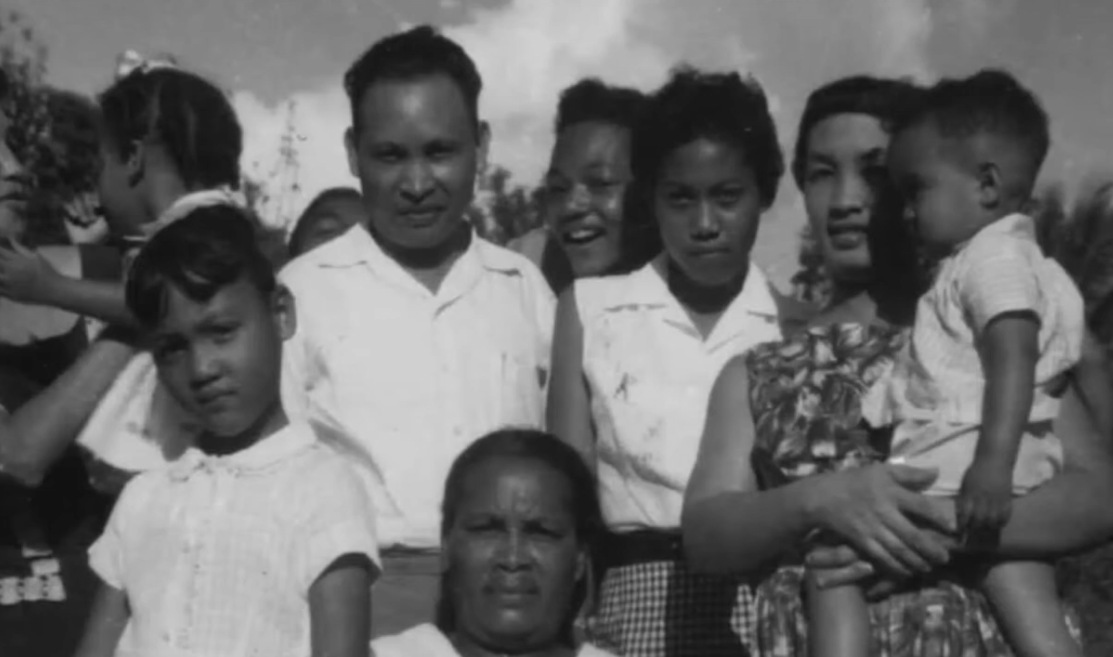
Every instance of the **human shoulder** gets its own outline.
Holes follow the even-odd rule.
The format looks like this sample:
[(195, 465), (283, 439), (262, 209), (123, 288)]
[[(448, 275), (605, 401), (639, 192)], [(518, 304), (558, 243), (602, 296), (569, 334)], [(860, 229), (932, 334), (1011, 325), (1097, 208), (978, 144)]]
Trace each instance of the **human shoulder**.
[(441, 631), (431, 624), (423, 624), (398, 634), (379, 638), (371, 642), (372, 653), (377, 657), (458, 657), (458, 653)]
[(483, 262), (489, 270), (507, 274), (543, 280), (538, 263), (537, 265), (526, 255), (508, 246), (500, 246), (484, 238), (477, 236), (475, 246)]
[(575, 280), (568, 290), (572, 292), (582, 320), (587, 321), (611, 309), (628, 305), (634, 305), (647, 300), (654, 295), (655, 286), (652, 278), (658, 276), (651, 263), (629, 273), (582, 278)]
[(301, 282), (309, 280), (315, 281), (330, 270), (350, 266), (366, 256), (366, 244), (371, 238), (362, 226), (356, 225), (337, 237), (316, 248), (290, 260), (280, 271), (278, 275), (280, 281), (288, 285), (296, 285)]
[(171, 465), (137, 474), (129, 479), (122, 489), (113, 508), (113, 515), (124, 518), (128, 521), (144, 513), (146, 509), (153, 505), (157, 508), (162, 508), (162, 502), (168, 493), (172, 483), (170, 472)]
[(962, 271), (977, 271), (995, 267), (1005, 268), (1029, 266), (1044, 260), (1043, 253), (1038, 244), (1033, 223), (1030, 217), (1023, 215), (1012, 215), (998, 220), (979, 231), (960, 252), (958, 258), (962, 265)]

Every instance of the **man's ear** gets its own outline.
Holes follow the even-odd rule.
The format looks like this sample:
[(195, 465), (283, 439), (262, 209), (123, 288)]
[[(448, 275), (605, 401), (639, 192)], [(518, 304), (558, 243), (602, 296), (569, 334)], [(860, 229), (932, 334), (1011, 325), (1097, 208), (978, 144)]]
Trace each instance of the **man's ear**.
[(352, 176), (359, 178), (358, 155), (358, 143), (356, 135), (354, 131), (354, 127), (350, 127), (345, 130), (344, 137), (345, 150), (347, 154), (349, 170)]
[(976, 179), (979, 204), (986, 209), (998, 208), (1004, 197), (1003, 183), (1000, 169), (996, 163), (988, 161), (978, 164)]
[(279, 284), (273, 293), (272, 298), (272, 310), (282, 341), (288, 340), (296, 334), (297, 322), (296, 299), (286, 286)]

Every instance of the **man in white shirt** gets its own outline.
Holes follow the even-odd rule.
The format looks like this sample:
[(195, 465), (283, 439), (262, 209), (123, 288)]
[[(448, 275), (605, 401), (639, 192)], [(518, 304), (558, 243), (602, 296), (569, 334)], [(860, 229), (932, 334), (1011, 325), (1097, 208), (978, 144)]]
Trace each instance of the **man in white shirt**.
[(374, 498), (384, 569), (373, 599), (373, 632), (377, 635), (396, 633), (432, 619), (439, 578), (440, 508), (447, 468), (466, 446), (489, 431), (506, 426), (541, 427), (555, 300), (539, 271), (526, 258), (478, 238), (465, 218), (490, 135), (478, 116), (478, 97), (482, 84), (473, 62), (459, 46), (426, 26), (386, 38), (371, 47), (347, 72), (344, 84), (352, 105), (353, 124), (345, 136), (351, 170), (359, 178), (370, 221), (292, 262), (280, 276), (296, 297), (298, 325), (285, 359), (284, 398), (291, 414), (307, 413), (321, 436), (360, 464)]

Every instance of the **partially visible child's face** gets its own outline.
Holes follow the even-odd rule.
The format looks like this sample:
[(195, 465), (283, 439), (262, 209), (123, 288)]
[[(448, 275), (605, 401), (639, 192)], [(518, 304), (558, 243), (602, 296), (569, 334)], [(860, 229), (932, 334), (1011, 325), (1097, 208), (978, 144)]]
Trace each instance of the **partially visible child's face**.
[(221, 289), (207, 302), (194, 302), (173, 286), (168, 293), (166, 314), (153, 333), (153, 351), (160, 378), (173, 397), (200, 420), (208, 432), (218, 438), (236, 438), (253, 427), (278, 403), (282, 341), (292, 333), (292, 305), (288, 294), (279, 291), (271, 300), (244, 276), (236, 282)]
[(756, 238), (758, 226), (765, 204), (757, 184), (755, 172), (738, 148), (722, 141), (700, 138), (675, 150), (664, 159), (654, 190), (654, 215), (658, 223), (665, 248), (673, 263), (694, 282), (711, 287), (721, 286), (735, 281), (747, 272), (750, 252)]
[(888, 163), (891, 175), (905, 205), (905, 215), (913, 234), (927, 252), (935, 254), (944, 254), (972, 237), (983, 224), (984, 214), (979, 202), (979, 182), (972, 167), (965, 163), (959, 146), (944, 139), (930, 123), (921, 123), (895, 134), (888, 156)]
[(342, 199), (328, 202), (304, 219), (308, 224), (305, 230), (299, 234), (296, 243), (292, 244), (291, 255), (298, 256), (313, 250), (339, 236), (356, 224), (365, 224), (366, 212), (360, 200), (353, 199)]

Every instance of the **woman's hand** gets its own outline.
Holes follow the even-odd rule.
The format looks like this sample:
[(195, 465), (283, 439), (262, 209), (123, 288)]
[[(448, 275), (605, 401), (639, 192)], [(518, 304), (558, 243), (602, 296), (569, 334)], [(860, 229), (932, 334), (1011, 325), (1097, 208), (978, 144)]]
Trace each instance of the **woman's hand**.
[(49, 298), (51, 285), (60, 274), (42, 255), (13, 240), (9, 246), (0, 247), (0, 295), (19, 302), (34, 304), (44, 304)]
[[(812, 574), (819, 588), (831, 588), (855, 584), (865, 587), (866, 597), (871, 600), (882, 599), (912, 584), (910, 579), (882, 574), (855, 549), (846, 545), (821, 545), (810, 550), (805, 559), (805, 566)], [(958, 547), (958, 541), (951, 535), (942, 533), (931, 529), (921, 528), (923, 532), (941, 544), (953, 549)]]
[[(871, 564), (888, 575), (904, 578), (926, 573), (948, 562), (950, 555), (947, 543), (916, 525), (921, 525), (946, 535), (953, 535), (956, 530), (953, 512), (917, 492), (929, 486), (937, 476), (935, 472), (904, 466), (879, 464), (829, 475), (818, 481), (813, 499), (813, 513), (820, 528), (847, 542)], [(859, 567), (861, 577), (874, 573), (874, 566)], [(861, 572), (864, 567), (870, 568), (868, 573)]]
[(884, 599), (895, 593), (912, 586), (912, 578), (879, 575), (871, 564), (863, 559), (854, 549), (847, 546), (824, 546), (815, 548), (808, 553), (805, 563), (808, 572), (819, 589), (836, 588), (851, 585), (861, 586), (867, 600), (871, 602)]

